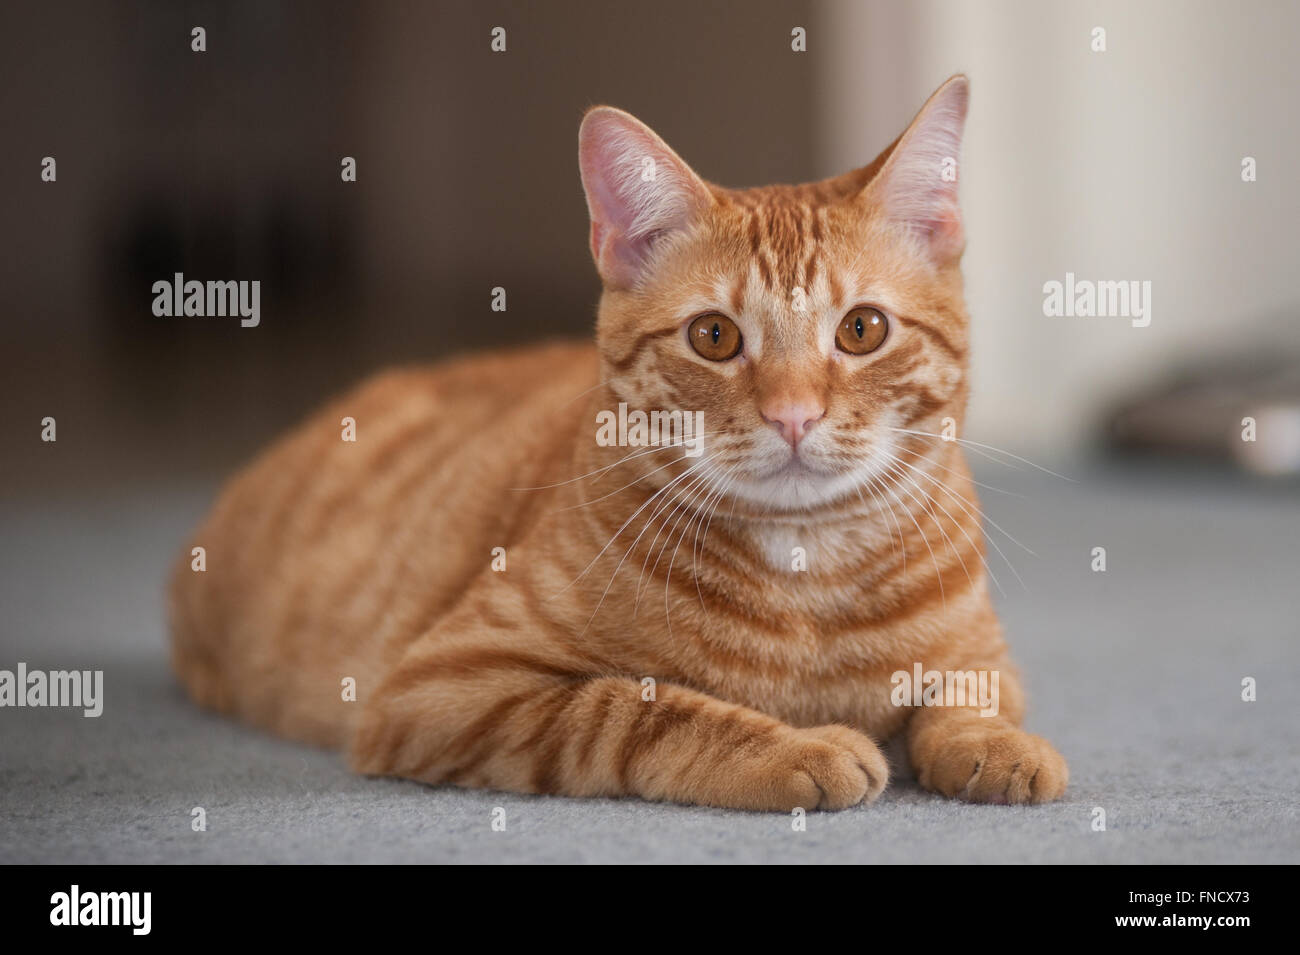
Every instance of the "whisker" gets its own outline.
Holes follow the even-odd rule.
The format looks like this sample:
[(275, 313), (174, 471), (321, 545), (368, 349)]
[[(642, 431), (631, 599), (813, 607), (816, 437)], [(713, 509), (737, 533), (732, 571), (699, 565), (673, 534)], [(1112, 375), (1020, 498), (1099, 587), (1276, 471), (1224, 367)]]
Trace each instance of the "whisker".
[[(727, 429), (721, 429), (709, 432), (700, 432), (692, 436), (692, 440), (700, 438), (731, 434), (732, 432)], [(686, 448), (687, 446), (684, 439), (676, 442), (670, 442), (666, 444), (662, 443), (652, 446), (659, 449), (666, 448)], [(592, 483), (598, 483), (605, 478), (603, 473)]]
[(707, 523), (704, 523), (704, 542), (700, 544), (700, 523), (696, 524), (696, 535), (693, 541), (692, 560), (692, 576), (695, 582), (702, 609), (708, 614), (699, 583), (697, 565), (698, 555), (704, 552), (702, 548), (707, 545), (707, 538), (708, 528), (711, 524), (713, 515), (716, 511), (731, 484), (731, 476), (739, 465), (734, 465), (723, 472), (720, 484), (714, 487), (712, 503), (706, 498), (704, 506), (708, 508), (708, 514)]
[[(665, 579), (664, 599), (665, 615), (670, 639), (672, 638), (670, 609), (669, 602), (669, 592), (671, 577), (676, 555), (690, 529), (692, 523), (702, 520), (703, 509), (706, 505), (714, 485), (710, 484), (709, 488), (705, 489), (703, 500), (698, 507), (694, 509), (692, 515), (685, 525), (671, 556)], [(702, 604), (702, 595), (699, 588), (698, 577), (693, 577), (694, 581)]]
[[(739, 470), (740, 464), (732, 466), (728, 471), (726, 484), (724, 485), (722, 493), (715, 502), (713, 510), (710, 512), (709, 523), (705, 528), (704, 537), (701, 546), (704, 547), (707, 543), (708, 532), (714, 515), (729, 491), (735, 484), (734, 474)], [(733, 498), (731, 502), (731, 507), (729, 510), (729, 519), (734, 516), (735, 499)]]
[[(703, 487), (704, 481), (696, 481), (685, 491), (686, 495), (666, 518), (650, 544), (643, 566), (643, 573), (648, 562), (650, 554), (663, 531), (668, 529), (668, 535), (659, 551), (654, 564), (649, 570), (649, 580), (646, 584), (647, 591), (663, 555), (670, 543), (677, 527), (689, 511), (688, 504), (694, 500), (697, 491)], [(641, 597), (639, 589), (635, 606), (638, 610)], [(673, 523), (669, 529), (669, 521)], [(683, 513), (678, 515), (679, 510)]]
[(656, 517), (675, 501), (680, 501), (665, 518), (648, 546), (638, 580), (634, 605), (634, 619), (639, 612), (639, 607), (646, 570), (650, 555), (654, 551), (654, 546), (667, 526), (668, 522), (685, 503), (683, 495), (709, 473), (704, 474), (674, 494), (673, 499), (658, 507), (648, 520), (642, 534)]
[[(643, 448), (636, 448), (615, 462), (601, 467), (582, 475), (559, 482), (551, 484), (529, 487), (517, 487), (507, 489), (513, 491), (547, 490), (572, 484), (597, 475), (601, 475), (635, 458), (648, 454), (681, 447), (685, 445), (669, 443)], [(723, 430), (712, 432), (700, 432), (699, 437), (729, 433)]]
[(911, 454), (920, 459), (958, 477), (964, 477), (977, 487), (1012, 497), (1028, 499), (1028, 496), (980, 482), (967, 473), (947, 466), (939, 462), (926, 457), (922, 452), (906, 447), (900, 446), (897, 450), (903, 453)]
[[(900, 460), (900, 463), (904, 464), (923, 474), (928, 479), (949, 493), (966, 512), (970, 516), (975, 520), (976, 514), (981, 522), (986, 522), (1001, 533), (1010, 541), (1023, 549), (1027, 553), (1036, 558), (1040, 557), (1036, 552), (1020, 542), (984, 512), (977, 505), (973, 505), (975, 514), (966, 509), (962, 501), (961, 495), (957, 494), (952, 488), (922, 470)], [(986, 532), (989, 542), (1002, 554), (994, 538)], [(1015, 573), (1014, 564), (1013, 566), (1003, 553), (1003, 558)]]
[(652, 503), (658, 496), (691, 473), (698, 465), (694, 465), (670, 481), (647, 499), (620, 527), (601, 550), (578, 575), (578, 576), (561, 590), (547, 600), (552, 600), (560, 596), (577, 583), (591, 568), (639, 513)]
[[(946, 437), (942, 435), (914, 430), (898, 428), (891, 428), (890, 430), (903, 433), (935, 438), (947, 441), (954, 441), (965, 447), (976, 449), (982, 448), (1005, 455), (1032, 467), (1042, 472), (1072, 483), (1078, 483), (1073, 479), (1053, 471), (1015, 454), (993, 446), (957, 437)], [(1000, 461), (998, 463), (1007, 464)]]
[[(912, 479), (900, 471), (894, 471), (901, 482), (906, 482), (903, 488), (922, 508), (925, 513), (930, 517), (951, 551), (957, 558), (972, 588), (975, 586), (962, 554), (957, 549), (955, 544), (947, 533), (934, 510), (934, 505), (939, 504), (929, 494)], [(922, 502), (910, 491), (909, 486), (921, 494), (926, 499)], [(974, 542), (967, 536), (967, 540), (974, 546)], [(957, 523), (949, 514), (949, 519)]]
[[(675, 521), (650, 573), (650, 578), (653, 582), (653, 575), (678, 526), (688, 513), (692, 516), (687, 522), (678, 541), (678, 548), (699, 511), (695, 505), (701, 494), (706, 492), (703, 487), (697, 487), (690, 495), (690, 506)], [(668, 597), (672, 568), (671, 560), (665, 578), (665, 619), (670, 641), (672, 637), (671, 620), (669, 609)], [(676, 549), (674, 549), (673, 558), (675, 560)]]
[[(878, 510), (882, 511), (890, 517), (897, 532), (902, 561), (902, 574), (906, 577), (907, 557), (907, 548), (901, 525), (888, 502), (873, 488), (874, 478), (869, 478), (868, 480), (860, 484), (856, 491), (865, 506), (865, 500), (862, 496), (862, 487), (866, 489), (872, 496), (877, 505)], [(890, 531), (891, 546), (892, 546), (894, 531)]]
[[(996, 576), (984, 555), (980, 550), (974, 540), (962, 525), (938, 499), (932, 496), (923, 488), (916, 484), (915, 480), (911, 479), (912, 485), (937, 507), (948, 517), (963, 535), (967, 541), (974, 549), (989, 576), (1000, 593), (1005, 596), (1005, 591)], [(920, 469), (914, 467), (907, 462), (893, 456), (889, 455), (892, 460), (915, 471), (928, 479), (934, 480), (932, 477)], [(960, 497), (941, 483), (937, 482), (961, 508), (961, 502)], [(978, 527), (979, 523), (976, 518), (963, 508), (967, 517), (976, 521)], [(1011, 566), (1012, 572), (1020, 579), (1013, 566)]]
[[(623, 554), (618, 563), (615, 567), (605, 588), (596, 606), (579, 636), (583, 636), (603, 604), (604, 600), (612, 586), (614, 581), (617, 577), (619, 571), (629, 555), (635, 547), (641, 536), (641, 534), (644, 534), (645, 528), (643, 527), (642, 531)], [(671, 486), (679, 480), (684, 477), (696, 468), (708, 463), (708, 461), (701, 461), (699, 465), (694, 466), (676, 478), (653, 496), (645, 502), (647, 503), (664, 490)], [(641, 508), (644, 508), (644, 503)], [(638, 509), (638, 514), (640, 510)]]
[(557, 513), (577, 509), (601, 502), (635, 485), (660, 472), (677, 464), (686, 457), (682, 455), (673, 460), (639, 477), (625, 485), (600, 497), (564, 507), (558, 509)]
[[(1029, 554), (1036, 557), (1037, 555), (1027, 547), (1009, 534), (979, 508), (978, 504), (967, 502), (954, 490), (932, 474), (928, 474), (921, 469), (909, 464), (905, 461), (900, 460), (899, 463), (912, 469), (923, 477), (945, 490), (966, 516), (971, 518), (979, 528), (985, 538), (1009, 568), (1025, 591), (1030, 589), (1019, 571), (998, 544), (997, 539), (984, 528), (985, 520), (1011, 541), (1016, 544)], [(988, 561), (984, 561), (984, 567), (988, 569), (989, 577), (993, 577), (993, 583), (997, 583), (997, 577), (993, 576), (993, 570), (988, 567)], [(997, 588), (1005, 596), (1006, 592), (999, 584)], [(975, 513), (971, 513), (970, 507), (975, 507)]]
[(933, 562), (936, 574), (936, 578), (944, 605), (945, 613), (947, 609), (946, 596), (941, 573), (933, 550), (924, 531), (910, 510), (888, 484), (881, 484), (882, 490), (887, 490), (903, 510), (906, 516), (911, 519), (920, 534)]

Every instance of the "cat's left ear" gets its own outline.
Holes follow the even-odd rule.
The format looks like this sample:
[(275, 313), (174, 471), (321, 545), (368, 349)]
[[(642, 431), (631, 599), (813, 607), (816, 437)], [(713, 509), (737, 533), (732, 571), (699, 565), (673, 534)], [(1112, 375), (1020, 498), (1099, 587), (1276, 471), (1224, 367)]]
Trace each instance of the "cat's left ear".
[(958, 202), (958, 186), (962, 139), (969, 98), (969, 82), (964, 75), (956, 75), (943, 84), (929, 99), (897, 142), (884, 165), (861, 195), (888, 218), (919, 238), (933, 261), (939, 265), (949, 265), (959, 258), (964, 247), (964, 234)]
[(628, 288), (635, 284), (647, 265), (653, 245), (667, 234), (688, 227), (703, 210), (714, 201), (708, 187), (658, 135), (630, 114), (610, 107), (597, 107), (587, 112), (580, 130), (579, 161), (591, 219), (591, 249), (598, 271), (608, 288)]

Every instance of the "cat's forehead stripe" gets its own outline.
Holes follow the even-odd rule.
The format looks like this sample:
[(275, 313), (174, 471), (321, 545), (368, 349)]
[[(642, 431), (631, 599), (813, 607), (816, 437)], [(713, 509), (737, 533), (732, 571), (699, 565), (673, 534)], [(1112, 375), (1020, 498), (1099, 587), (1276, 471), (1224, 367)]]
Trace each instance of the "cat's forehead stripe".
[(745, 196), (742, 204), (746, 209), (748, 220), (746, 230), (752, 254), (765, 287), (784, 295), (796, 287), (809, 288), (818, 274), (820, 243), (824, 234), (822, 218), (823, 210), (814, 203), (812, 192), (807, 195), (775, 191)]
[(772, 268), (767, 257), (765, 228), (762, 215), (758, 209), (754, 208), (749, 212), (748, 232), (751, 254), (754, 259), (765, 287), (770, 289), (773, 283)]

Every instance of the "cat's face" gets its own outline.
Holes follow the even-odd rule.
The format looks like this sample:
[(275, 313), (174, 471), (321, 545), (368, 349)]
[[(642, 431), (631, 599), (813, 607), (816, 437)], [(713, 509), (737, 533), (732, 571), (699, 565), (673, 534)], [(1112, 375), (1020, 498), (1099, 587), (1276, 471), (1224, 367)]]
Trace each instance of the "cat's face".
[(656, 135), (627, 114), (605, 108), (590, 111), (581, 131), (581, 159), (592, 217), (592, 249), (605, 286), (597, 331), (606, 377), (615, 395), (631, 409), (702, 412), (703, 452), (696, 466), (700, 486), (762, 508), (798, 512), (859, 492), (874, 478), (902, 471), (898, 450), (908, 431), (939, 433), (948, 417), (961, 424), (967, 395), (967, 322), (958, 267), (962, 244), (955, 180), (967, 94), (966, 81), (958, 76), (934, 94), (905, 134), (870, 166), (822, 183), (732, 191), (703, 182)]

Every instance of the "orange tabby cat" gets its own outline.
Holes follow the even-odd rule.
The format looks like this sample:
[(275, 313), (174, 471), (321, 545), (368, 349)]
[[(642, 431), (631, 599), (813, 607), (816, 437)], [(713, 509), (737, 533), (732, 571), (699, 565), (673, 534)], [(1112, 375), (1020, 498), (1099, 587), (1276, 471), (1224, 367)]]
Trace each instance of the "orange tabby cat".
[[(748, 809), (844, 808), (878, 796), (889, 770), (876, 741), (903, 731), (921, 785), (949, 796), (984, 802), (1037, 802), (1062, 796), (1068, 768), (1049, 743), (1020, 729), (1024, 700), (988, 596), (975, 493), (958, 442), (936, 439), (947, 417), (961, 424), (967, 399), (968, 324), (958, 263), (964, 244), (954, 180), (969, 87), (956, 76), (933, 95), (904, 134), (869, 166), (820, 183), (733, 191), (704, 182), (643, 123), (611, 107), (592, 108), (580, 128), (580, 164), (591, 215), (591, 249), (604, 285), (595, 345), (551, 345), (381, 375), (339, 399), (266, 452), (229, 484), (192, 543), (206, 548), (206, 571), (192, 571), (188, 548), (171, 585), (174, 666), (196, 701), (291, 737), (347, 748), (356, 770), (440, 783), (581, 796), (620, 795)], [(918, 706), (893, 675), (924, 670), (997, 673), (996, 716), (974, 704)], [(637, 412), (677, 412), (681, 428), (649, 444)]]

